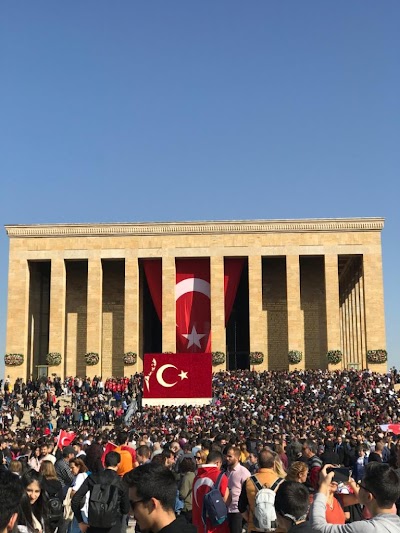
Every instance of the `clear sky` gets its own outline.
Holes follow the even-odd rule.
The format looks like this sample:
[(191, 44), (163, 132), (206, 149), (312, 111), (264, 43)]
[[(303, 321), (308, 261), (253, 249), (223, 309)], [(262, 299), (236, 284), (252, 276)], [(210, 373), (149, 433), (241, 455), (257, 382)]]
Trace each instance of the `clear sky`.
[[(273, 1), (204, 0), (200, 1), (69, 0), (64, 2), (20, 0), (0, 3), (0, 224), (39, 223), (355, 217), (384, 216), (383, 249), (388, 362), (400, 367), (400, 272), (400, 211), (399, 206), (400, 130), (400, 4), (399, 0)], [(8, 241), (4, 229), (0, 234), (0, 355), (5, 353)]]

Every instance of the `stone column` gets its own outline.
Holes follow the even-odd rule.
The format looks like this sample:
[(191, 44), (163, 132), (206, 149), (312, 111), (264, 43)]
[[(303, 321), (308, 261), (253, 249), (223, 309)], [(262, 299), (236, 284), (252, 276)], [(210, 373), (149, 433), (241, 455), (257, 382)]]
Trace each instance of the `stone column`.
[(28, 263), (26, 260), (14, 258), (10, 249), (9, 269), (8, 276), (8, 301), (7, 324), (7, 330), (6, 353), (22, 354), (24, 357), (24, 363), (20, 366), (5, 366), (5, 378), (9, 376), (12, 384), (19, 377), (25, 380), (32, 375), (36, 377), (35, 371), (32, 367), (32, 361), (28, 352), (28, 324), (29, 302), (29, 272)]
[(176, 307), (175, 294), (176, 278), (175, 257), (167, 256), (163, 256), (162, 259), (162, 351), (176, 353)]
[[(102, 349), (101, 345), (102, 331), (102, 264), (99, 256), (88, 258), (88, 277), (87, 300), (87, 352), (94, 352), (99, 354), (99, 364), (92, 366), (86, 366), (86, 374), (92, 378), (96, 375), (101, 376), (102, 374)], [(102, 376), (105, 379), (110, 376)]]
[(210, 257), (211, 313), (211, 346), (213, 352), (219, 351), (224, 353), (226, 356), (226, 360), (225, 364), (213, 367), (213, 371), (218, 372), (227, 368), (226, 340), (225, 317), (224, 277), (224, 256), (217, 256), (215, 257)]
[(124, 314), (124, 352), (133, 352), (137, 354), (137, 363), (133, 366), (124, 366), (124, 375), (129, 377), (130, 375), (143, 370), (143, 362), (139, 355), (139, 271), (138, 258), (125, 258), (125, 281)]
[(366, 333), (365, 316), (364, 293), (364, 278), (365, 277), (361, 276), (359, 281), (360, 289), (359, 293), (360, 305), (360, 326), (361, 348), (361, 359), (362, 365), (361, 365), (363, 369), (367, 368), (366, 354), (367, 350)]
[[(250, 352), (262, 352), (264, 355), (264, 360), (262, 364), (255, 366), (255, 370), (262, 371), (268, 369), (267, 352), (268, 343), (267, 342), (267, 322), (266, 313), (263, 309), (262, 294), (262, 257), (258, 255), (248, 257), (249, 296), (249, 322), (250, 344)], [(250, 369), (253, 366), (250, 362)]]
[[(333, 350), (341, 350), (340, 337), (339, 295), (338, 261), (337, 254), (329, 254), (325, 256), (325, 288), (326, 310), (327, 336), (327, 347), (328, 351)], [(342, 368), (343, 366), (343, 358), (341, 363), (336, 365), (331, 364), (327, 365), (330, 370)]]
[(360, 364), (360, 368), (363, 368), (363, 364), (362, 351), (361, 347), (362, 345), (361, 333), (360, 316), (360, 279), (358, 278), (355, 285), (355, 318), (356, 340), (356, 347), (357, 359)]
[(300, 291), (300, 259), (299, 255), (287, 255), (286, 259), (287, 285), (287, 297), (288, 319), (288, 341), (289, 351), (297, 350), (303, 353), (302, 361), (298, 364), (289, 365), (290, 370), (305, 368), (304, 337), (304, 316), (301, 308)]
[[(382, 260), (380, 254), (364, 254), (363, 259), (364, 287), (364, 297), (367, 350), (386, 349), (385, 323), (384, 308), (383, 283)], [(377, 372), (385, 372), (387, 368), (387, 363), (379, 364), (372, 364), (367, 362), (368, 368)]]
[(66, 284), (66, 271), (64, 259), (58, 257), (51, 260), (50, 296), (49, 340), (49, 352), (56, 352), (61, 354), (62, 360), (60, 366), (49, 366), (48, 373), (50, 376), (53, 372), (62, 378), (65, 378), (66, 359), (65, 340)]

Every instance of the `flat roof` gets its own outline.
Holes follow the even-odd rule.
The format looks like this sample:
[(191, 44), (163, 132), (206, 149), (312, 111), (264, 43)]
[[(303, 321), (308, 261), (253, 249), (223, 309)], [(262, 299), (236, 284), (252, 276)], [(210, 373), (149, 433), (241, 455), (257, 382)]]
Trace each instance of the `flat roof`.
[(378, 217), (368, 218), (340, 218), (308, 219), (252, 220), (165, 222), (94, 223), (80, 223), (13, 225), (5, 225), (7, 235), (11, 238), (34, 238), (82, 236), (166, 235), (171, 234), (222, 234), (265, 233), (318, 232), (349, 232), (381, 231), (384, 226), (384, 218)]

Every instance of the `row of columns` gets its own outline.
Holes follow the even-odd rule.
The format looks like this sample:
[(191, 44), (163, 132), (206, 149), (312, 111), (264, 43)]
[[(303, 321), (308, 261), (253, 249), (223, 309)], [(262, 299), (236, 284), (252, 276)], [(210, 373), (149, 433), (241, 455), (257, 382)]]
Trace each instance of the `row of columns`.
[[(14, 261), (9, 270), (10, 284), (20, 289), (9, 294), (7, 337), (7, 351), (27, 354), (29, 287), (29, 271), (27, 261)], [(385, 340), (383, 298), (382, 266), (379, 256), (366, 254), (363, 259), (364, 279), (364, 296), (367, 348), (382, 348)], [(261, 351), (267, 356), (267, 321), (262, 300), (262, 256), (251, 254), (248, 258), (250, 351)], [(58, 257), (51, 260), (50, 320), (49, 351), (65, 354), (65, 326), (66, 274), (64, 258)], [(300, 299), (300, 255), (286, 255), (287, 281), (288, 339), (289, 350), (301, 350), (304, 354), (304, 322)], [(102, 292), (102, 265), (100, 256), (90, 256), (88, 260), (87, 321), (87, 350), (101, 354)], [(137, 258), (125, 258), (125, 324), (124, 351), (141, 352), (139, 342), (140, 319), (139, 284), (139, 263)], [(226, 351), (224, 300), (224, 256), (210, 256), (211, 285), (211, 313), (212, 351)], [(175, 352), (176, 345), (175, 310), (175, 257), (166, 255), (162, 259), (162, 349), (166, 352)], [(334, 254), (325, 254), (325, 273), (327, 338), (328, 350), (340, 348), (338, 256)], [(91, 368), (91, 374), (101, 374), (101, 357), (99, 364)], [(72, 368), (75, 362), (67, 360), (67, 368)], [(266, 357), (260, 369), (268, 367)], [(135, 370), (141, 370), (139, 358)], [(127, 372), (132, 374), (132, 367), (128, 367)], [(298, 368), (305, 364), (303, 359)]]

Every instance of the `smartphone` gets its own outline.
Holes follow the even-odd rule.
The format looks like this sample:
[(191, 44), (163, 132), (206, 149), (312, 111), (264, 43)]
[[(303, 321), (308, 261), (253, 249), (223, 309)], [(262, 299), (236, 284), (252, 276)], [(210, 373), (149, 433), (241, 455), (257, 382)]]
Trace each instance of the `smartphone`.
[(334, 472), (334, 476), (333, 477), (332, 482), (341, 483), (346, 483), (349, 481), (350, 475), (350, 470), (349, 468), (335, 467), (331, 467), (327, 469), (328, 473), (333, 471)]

